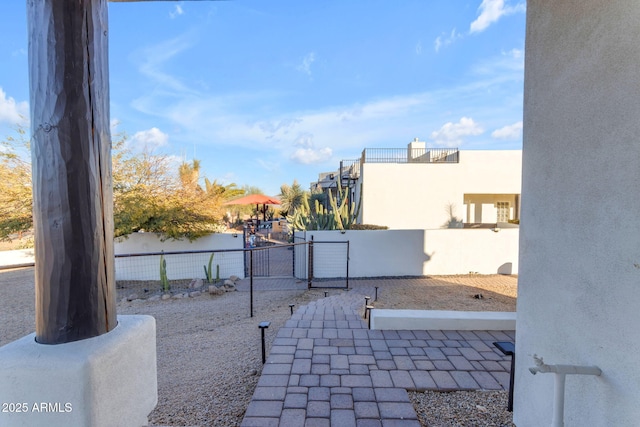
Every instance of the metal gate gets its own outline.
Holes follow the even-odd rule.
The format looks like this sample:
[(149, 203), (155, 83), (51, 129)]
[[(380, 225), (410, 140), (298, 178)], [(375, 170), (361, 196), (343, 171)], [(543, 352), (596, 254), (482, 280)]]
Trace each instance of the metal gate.
[(349, 286), (349, 241), (316, 241), (312, 240), (308, 242), (309, 246), (309, 288), (343, 288), (347, 289)]
[(253, 241), (245, 251), (245, 277), (264, 278), (293, 278), (306, 281), (308, 288), (349, 288), (349, 241), (315, 241), (311, 235), (311, 240), (306, 241), (306, 232), (293, 234), (293, 243), (285, 244), (274, 244), (273, 242), (257, 240)]
[[(295, 261), (294, 271), (298, 273), (297, 278), (302, 279), (301, 273), (305, 273), (309, 288), (349, 288), (349, 241), (317, 241), (312, 238), (306, 242), (306, 233), (300, 233), (293, 237), (295, 242), (306, 243), (303, 245), (297, 244), (294, 250), (296, 254)], [(306, 265), (302, 262), (306, 259)]]

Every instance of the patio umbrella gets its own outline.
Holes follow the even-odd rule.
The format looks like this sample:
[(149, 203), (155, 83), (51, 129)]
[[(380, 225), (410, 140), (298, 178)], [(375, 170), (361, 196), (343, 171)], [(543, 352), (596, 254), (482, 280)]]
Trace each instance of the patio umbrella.
[(266, 205), (270, 204), (275, 205), (280, 205), (281, 203), (278, 199), (267, 196), (260, 194), (250, 194), (250, 195), (235, 199), (228, 202), (224, 203), (224, 205), (256, 205), (256, 210), (260, 213), (259, 205), (263, 205), (262, 209), (263, 217), (263, 221), (266, 221)]

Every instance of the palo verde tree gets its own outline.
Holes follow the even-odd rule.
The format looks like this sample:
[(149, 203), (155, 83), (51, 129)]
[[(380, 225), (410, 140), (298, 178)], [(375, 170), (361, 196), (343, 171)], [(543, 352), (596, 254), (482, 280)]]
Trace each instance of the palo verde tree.
[(0, 240), (5, 241), (11, 240), (13, 235), (33, 230), (32, 170), (31, 163), (30, 142), (26, 136), (26, 131), (21, 127), (16, 127), (16, 134), (6, 137), (0, 144)]
[(19, 127), (16, 130), (17, 136), (10, 136), (0, 143), (0, 240), (8, 240), (11, 234), (29, 231), (33, 227), (32, 210), (32, 193), (31, 164), (29, 158), (30, 147), (23, 128)]
[(148, 150), (134, 154), (120, 142), (113, 147), (117, 150), (113, 157), (114, 191), (114, 210), (115, 236), (122, 236), (138, 231), (161, 233), (164, 238), (178, 239), (185, 238), (192, 240), (207, 234), (217, 231), (222, 217), (221, 205), (224, 199), (214, 191), (208, 192), (199, 185), (200, 165), (199, 160), (193, 160), (191, 164), (184, 162), (178, 166), (177, 171), (171, 157), (154, 154)]
[[(233, 184), (223, 185), (205, 179), (206, 189), (198, 184), (200, 173), (200, 163), (196, 160), (178, 165), (172, 157), (155, 153), (149, 147), (135, 153), (127, 144), (126, 135), (121, 135), (112, 144), (112, 166), (114, 205), (114, 237), (124, 236), (140, 230), (160, 233), (166, 238), (180, 239), (187, 238), (191, 240), (218, 230), (222, 215), (221, 203), (243, 192)], [(22, 128), (18, 128), (17, 135), (6, 138), (0, 147), (0, 240), (9, 240), (13, 234), (31, 230), (33, 226), (32, 207), (31, 168), (29, 153), (29, 143)]]

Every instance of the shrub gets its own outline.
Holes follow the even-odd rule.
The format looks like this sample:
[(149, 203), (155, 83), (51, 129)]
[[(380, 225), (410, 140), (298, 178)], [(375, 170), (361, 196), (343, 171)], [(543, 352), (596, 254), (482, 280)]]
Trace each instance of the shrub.
[(387, 230), (388, 228), (387, 226), (383, 226), (370, 224), (353, 224), (350, 229), (353, 230)]

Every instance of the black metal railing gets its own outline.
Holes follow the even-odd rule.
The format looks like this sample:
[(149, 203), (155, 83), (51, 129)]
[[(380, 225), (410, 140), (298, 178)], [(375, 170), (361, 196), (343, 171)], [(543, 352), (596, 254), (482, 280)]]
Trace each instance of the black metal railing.
[(340, 160), (340, 176), (343, 180), (348, 179), (355, 179), (359, 178), (360, 174), (360, 159), (353, 160)]
[(362, 153), (361, 161), (364, 163), (459, 163), (459, 150), (456, 148), (408, 148), (404, 149), (400, 148), (365, 148)]

